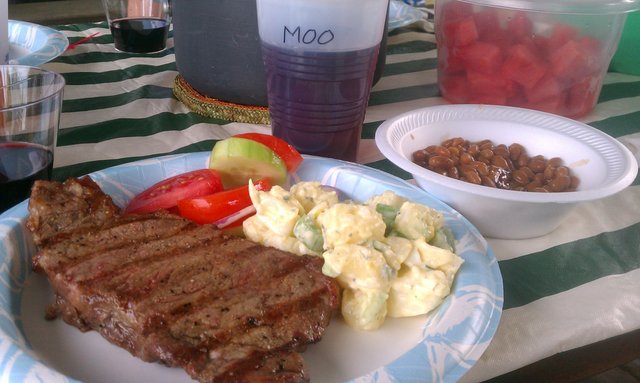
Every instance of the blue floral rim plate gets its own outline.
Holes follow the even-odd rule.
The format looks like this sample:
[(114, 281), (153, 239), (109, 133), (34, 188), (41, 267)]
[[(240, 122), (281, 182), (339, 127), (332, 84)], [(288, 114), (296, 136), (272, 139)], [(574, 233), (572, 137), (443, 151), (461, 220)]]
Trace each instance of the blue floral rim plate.
[[(490, 343), (501, 317), (503, 301), (502, 279), (495, 256), (477, 229), (458, 213), (414, 185), (381, 171), (361, 165), (307, 155), (302, 165), (291, 177), (291, 181), (314, 180), (339, 188), (349, 198), (361, 201), (387, 190), (442, 211), (446, 224), (455, 234), (457, 252), (465, 261), (456, 278), (451, 295), (431, 314), (409, 318), (388, 319), (378, 331), (364, 332), (351, 329), (339, 318), (334, 319), (321, 342), (310, 346), (303, 354), (312, 380), (320, 382), (454, 382), (460, 379), (477, 361)], [(146, 363), (107, 342), (94, 332), (83, 333), (59, 320), (49, 321), (44, 320), (45, 306), (53, 295), (45, 278), (31, 271), (31, 257), (35, 250), (29, 235), (24, 227), (27, 216), (27, 200), (0, 215), (0, 374), (11, 383), (40, 381), (53, 382), (133, 382), (142, 380), (157, 382), (192, 382), (181, 369), (168, 368), (156, 363)], [(209, 152), (167, 156), (130, 163), (95, 172), (90, 176), (122, 207), (137, 193), (164, 178), (187, 171), (207, 167)]]
[(32, 66), (38, 66), (47, 62), (57, 57), (65, 51), (69, 43), (67, 37), (62, 33), (51, 28), (32, 23), (22, 21), (8, 20), (8, 27), (9, 51), (7, 63)]

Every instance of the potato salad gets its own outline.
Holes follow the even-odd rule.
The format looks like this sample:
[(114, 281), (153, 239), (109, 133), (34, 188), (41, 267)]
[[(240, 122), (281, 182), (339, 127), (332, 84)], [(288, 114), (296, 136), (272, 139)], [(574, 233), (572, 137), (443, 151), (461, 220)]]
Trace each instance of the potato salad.
[(412, 202), (390, 191), (373, 197), (363, 203), (339, 200), (336, 190), (322, 185), (318, 182), (299, 182), (288, 190), (276, 185), (269, 191), (258, 191), (251, 182), (248, 189), (257, 214), (244, 221), (243, 230), (246, 237), (256, 242), (300, 255), (306, 254), (324, 257), (323, 273), (337, 279), (343, 290), (341, 312), (347, 324), (355, 329), (372, 330), (379, 328), (387, 317), (404, 317), (425, 314), (437, 307), (450, 292), (454, 278), (463, 261), (454, 251), (452, 236), (445, 227), (442, 214), (426, 206)]

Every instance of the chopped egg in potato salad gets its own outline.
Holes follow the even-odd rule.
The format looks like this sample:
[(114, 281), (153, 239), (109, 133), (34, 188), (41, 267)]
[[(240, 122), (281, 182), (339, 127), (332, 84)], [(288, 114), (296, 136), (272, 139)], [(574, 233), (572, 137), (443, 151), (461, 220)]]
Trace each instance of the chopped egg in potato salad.
[(403, 317), (425, 314), (437, 307), (450, 292), (455, 275), (463, 261), (454, 251), (452, 236), (443, 225), (444, 221), (442, 214), (426, 206), (412, 202), (390, 191), (377, 195), (362, 203), (339, 200), (336, 190), (322, 186), (319, 182), (299, 182), (288, 190), (276, 185), (268, 192), (256, 190), (251, 182), (248, 189), (257, 214), (244, 221), (243, 230), (246, 237), (256, 242), (300, 255), (306, 254), (324, 257), (323, 273), (337, 279), (343, 290), (341, 312), (347, 324), (356, 329), (371, 330), (379, 328), (387, 317)]

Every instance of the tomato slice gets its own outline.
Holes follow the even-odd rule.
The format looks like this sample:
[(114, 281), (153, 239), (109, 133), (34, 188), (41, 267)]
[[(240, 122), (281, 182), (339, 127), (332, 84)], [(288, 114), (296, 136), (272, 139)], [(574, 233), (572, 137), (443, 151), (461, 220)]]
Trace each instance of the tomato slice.
[[(249, 194), (248, 185), (242, 186), (199, 197), (180, 200), (177, 205), (181, 216), (199, 224), (205, 224), (216, 223), (222, 219), (250, 206), (252, 203)], [(268, 179), (262, 179), (253, 183), (256, 189), (262, 191), (267, 191), (272, 187)]]
[(299, 152), (291, 145), (285, 141), (277, 137), (270, 135), (258, 133), (241, 133), (233, 136), (252, 140), (260, 143), (266, 146), (275, 152), (284, 162), (288, 172), (292, 172), (296, 170), (303, 160), (303, 158)]
[(197, 197), (214, 193), (224, 190), (221, 179), (216, 170), (206, 169), (201, 169), (184, 173), (168, 178), (153, 185), (136, 196), (128, 205), (123, 212), (128, 213), (145, 213), (155, 211), (161, 209), (169, 209), (176, 206), (178, 201), (184, 199)]

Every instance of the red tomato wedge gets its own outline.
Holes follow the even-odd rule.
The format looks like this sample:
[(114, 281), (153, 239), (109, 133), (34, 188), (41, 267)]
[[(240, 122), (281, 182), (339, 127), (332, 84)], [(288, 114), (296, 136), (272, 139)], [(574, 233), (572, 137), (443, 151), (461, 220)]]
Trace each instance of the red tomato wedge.
[[(215, 223), (240, 211), (252, 205), (249, 193), (248, 185), (242, 186), (199, 197), (180, 200), (177, 205), (181, 216), (199, 224), (208, 224)], [(257, 190), (264, 191), (270, 190), (271, 185), (268, 179), (262, 179), (253, 183)], [(246, 214), (239, 218), (243, 219), (248, 217), (252, 214)]]
[(136, 196), (128, 205), (125, 209), (124, 213), (145, 213), (155, 211), (161, 209), (170, 209), (176, 206), (178, 201), (184, 199), (197, 197), (218, 192), (223, 189), (221, 178), (215, 170), (207, 169), (201, 169), (184, 173), (168, 178), (153, 185)]
[(266, 146), (278, 155), (284, 162), (288, 172), (292, 172), (296, 170), (303, 160), (303, 158), (299, 152), (295, 148), (285, 141), (277, 137), (270, 135), (258, 133), (245, 133), (234, 135), (234, 137), (249, 139), (260, 143)]

